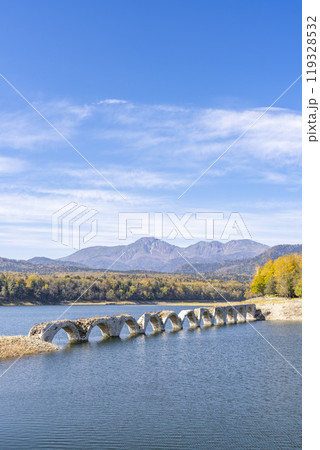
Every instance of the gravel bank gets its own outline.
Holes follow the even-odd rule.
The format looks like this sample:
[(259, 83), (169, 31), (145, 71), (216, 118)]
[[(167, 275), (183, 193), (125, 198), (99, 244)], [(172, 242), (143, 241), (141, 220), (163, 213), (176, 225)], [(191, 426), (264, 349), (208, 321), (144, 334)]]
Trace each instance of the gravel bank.
[(13, 358), (41, 353), (45, 353), (54, 351), (59, 350), (59, 347), (51, 343), (45, 342), (39, 339), (34, 338), (30, 338), (26, 336), (0, 336), (0, 359)]
[(260, 309), (265, 319), (265, 320), (288, 321), (302, 321), (302, 300), (288, 300), (280, 303), (273, 303), (262, 305), (257, 304), (257, 309)]

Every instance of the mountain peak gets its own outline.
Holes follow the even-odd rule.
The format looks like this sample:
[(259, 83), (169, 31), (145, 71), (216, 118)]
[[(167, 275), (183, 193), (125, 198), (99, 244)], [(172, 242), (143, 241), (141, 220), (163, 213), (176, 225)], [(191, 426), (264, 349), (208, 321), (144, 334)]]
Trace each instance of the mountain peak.
[(203, 241), (184, 247), (179, 247), (162, 240), (152, 237), (143, 237), (130, 244), (110, 247), (104, 246), (90, 247), (80, 250), (69, 256), (60, 259), (72, 263), (79, 263), (95, 269), (106, 269), (112, 265), (112, 270), (146, 270), (164, 272), (170, 272), (174, 270), (185, 262), (185, 258), (192, 263), (208, 263), (231, 259), (236, 260), (257, 256), (269, 247), (265, 245), (251, 240), (238, 240), (230, 241), (225, 244), (218, 241)]
[(141, 238), (140, 238), (131, 244), (130, 245), (148, 244), (152, 244), (156, 242), (165, 242), (153, 237), (143, 237)]

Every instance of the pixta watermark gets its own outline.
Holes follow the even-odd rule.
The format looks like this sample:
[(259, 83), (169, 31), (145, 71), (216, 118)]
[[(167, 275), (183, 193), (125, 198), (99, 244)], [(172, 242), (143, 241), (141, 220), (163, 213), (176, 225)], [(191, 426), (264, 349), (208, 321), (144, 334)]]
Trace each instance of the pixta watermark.
[(93, 218), (97, 215), (98, 211), (94, 209), (90, 209), (84, 205), (80, 205), (74, 202), (71, 202), (52, 214), (52, 240), (60, 243), (64, 245), (75, 249), (79, 249), (97, 235), (97, 220)]
[(118, 218), (118, 236), (121, 241), (134, 236), (151, 236), (160, 239), (173, 240), (177, 238), (182, 238), (188, 240), (198, 239), (211, 240), (215, 239), (220, 240), (228, 240), (234, 238), (252, 239), (248, 228), (239, 212), (233, 212), (227, 215), (222, 212), (199, 212), (195, 213), (189, 212), (179, 215), (173, 212), (156, 212), (152, 213), (148, 212), (120, 212)]

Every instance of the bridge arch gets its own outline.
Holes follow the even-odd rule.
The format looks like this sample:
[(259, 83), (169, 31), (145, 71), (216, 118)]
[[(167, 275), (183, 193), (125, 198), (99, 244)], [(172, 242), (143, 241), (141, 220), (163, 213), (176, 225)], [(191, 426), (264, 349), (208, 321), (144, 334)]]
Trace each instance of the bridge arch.
[(216, 325), (224, 325), (225, 323), (225, 317), (224, 308), (220, 307), (216, 307), (214, 311), (213, 320), (213, 324)]
[(256, 307), (257, 306), (253, 304), (250, 304), (248, 305), (247, 306), (246, 320), (248, 321), (252, 321), (255, 320)]
[(237, 320), (237, 311), (232, 307), (231, 307), (226, 310), (226, 318), (225, 320), (226, 324), (235, 324)]
[(194, 311), (200, 326), (201, 326), (201, 322), (204, 324), (202, 325), (206, 327), (208, 326), (212, 326), (213, 322), (212, 320), (212, 316), (209, 310), (209, 309), (201, 307), (202, 308), (196, 308)]
[(141, 330), (142, 330), (145, 334), (147, 329), (149, 322), (151, 326), (154, 333), (164, 331), (163, 325), (157, 313), (150, 312), (146, 312), (148, 313), (144, 313), (140, 318), (139, 317), (138, 324)]
[(236, 306), (237, 312), (237, 323), (242, 323), (246, 321), (246, 307), (244, 306)]
[(149, 321), (152, 327), (154, 332), (159, 332), (163, 331), (163, 328), (162, 323), (160, 319), (157, 314), (154, 314), (150, 316)]
[(109, 338), (113, 336), (114, 336), (114, 331), (110, 322), (107, 318), (97, 318), (88, 328), (86, 334), (86, 340), (89, 340), (90, 335), (92, 332), (94, 328), (99, 328), (100, 331), (103, 338)]
[(130, 336), (139, 334), (144, 331), (140, 328), (138, 323), (134, 317), (130, 315), (123, 315), (119, 317), (120, 321), (119, 328), (119, 336), (124, 326), (127, 326)]
[(172, 326), (174, 332), (182, 329), (182, 324), (180, 319), (177, 314), (173, 311), (161, 311), (157, 314), (162, 322), (164, 330), (165, 328), (167, 323), (169, 320)]
[(197, 318), (194, 312), (195, 311), (191, 309), (189, 310), (182, 310), (178, 315), (179, 318), (181, 322), (181, 326), (183, 327), (186, 320), (188, 320), (190, 329), (191, 328), (195, 328), (200, 326), (200, 323)]
[(48, 342), (52, 342), (55, 336), (61, 329), (65, 331), (69, 339), (69, 343), (79, 342), (82, 340), (77, 325), (72, 321), (67, 321), (61, 320), (63, 321), (50, 322), (46, 322), (34, 325), (31, 329), (29, 333), (29, 337), (38, 337), (44, 341)]

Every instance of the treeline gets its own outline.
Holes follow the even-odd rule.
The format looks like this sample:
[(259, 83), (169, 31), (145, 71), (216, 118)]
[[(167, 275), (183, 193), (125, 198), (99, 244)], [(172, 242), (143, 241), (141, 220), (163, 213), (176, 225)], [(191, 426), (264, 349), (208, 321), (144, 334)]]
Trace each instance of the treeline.
[(28, 302), (38, 304), (55, 304), (73, 302), (79, 299), (79, 302), (104, 302), (130, 301), (140, 303), (151, 301), (199, 301), (203, 302), (224, 301), (214, 287), (229, 301), (236, 301), (243, 300), (246, 291), (250, 286), (246, 283), (237, 281), (210, 280), (210, 284), (203, 280), (190, 277), (166, 274), (162, 275), (140, 274), (104, 274), (97, 279), (98, 275), (77, 275), (61, 274), (45, 276), (11, 273), (1, 273), (0, 278), (0, 304)]
[(302, 297), (302, 254), (291, 254), (280, 257), (274, 261), (270, 260), (263, 266), (258, 268), (256, 274), (253, 279), (251, 285), (251, 293), (261, 295), (277, 295), (285, 297)]

